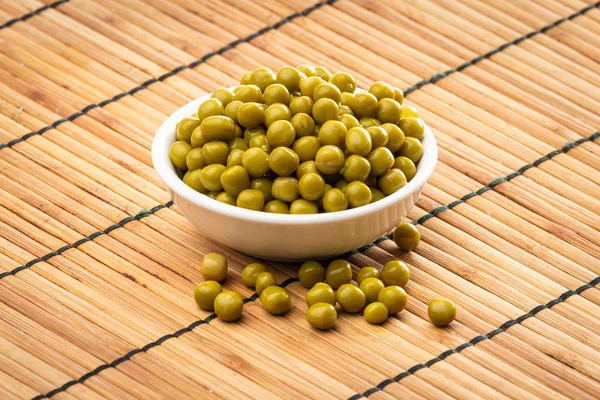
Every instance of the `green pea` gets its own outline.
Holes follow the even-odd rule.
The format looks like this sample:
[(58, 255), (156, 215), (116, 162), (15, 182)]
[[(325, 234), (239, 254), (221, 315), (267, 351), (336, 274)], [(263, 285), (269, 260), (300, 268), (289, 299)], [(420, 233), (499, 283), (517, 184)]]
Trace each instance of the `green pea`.
[(416, 166), (409, 158), (402, 156), (396, 158), (394, 164), (393, 168), (401, 170), (405, 176), (407, 181), (412, 180), (416, 173)]
[(230, 151), (226, 164), (227, 168), (230, 168), (234, 166), (242, 166), (242, 162), (243, 156), (245, 152), (246, 151), (238, 149), (234, 149)]
[(204, 256), (201, 266), (201, 273), (205, 280), (209, 280), (213, 281), (220, 282), (224, 281), (227, 277), (228, 269), (228, 265), (226, 257), (220, 254), (216, 253), (209, 253)]
[(263, 95), (265, 104), (268, 106), (276, 103), (280, 103), (285, 105), (289, 105), (290, 101), (290, 93), (284, 85), (280, 84), (272, 84), (265, 89)]
[(242, 102), (243, 103), (255, 102), (256, 103), (263, 103), (264, 99), (261, 89), (255, 85), (251, 84), (244, 86), (234, 93), (234, 99)]
[(372, 144), (373, 149), (386, 146), (389, 140), (388, 136), (387, 131), (380, 126), (373, 126), (366, 128), (366, 129), (369, 134), (371, 138)]
[(296, 170), (299, 165), (299, 158), (297, 154), (292, 150), (286, 147), (278, 147), (273, 150), (268, 159), (268, 164), (271, 170), (281, 177), (289, 176)]
[(251, 263), (246, 266), (242, 272), (241, 277), (242, 281), (249, 287), (255, 287), (257, 278), (260, 273), (267, 271), (267, 267), (260, 263)]
[(229, 154), (229, 146), (225, 142), (219, 141), (212, 141), (205, 144), (202, 148), (202, 157), (204, 161), (207, 165), (216, 164), (220, 164), (225, 165), (227, 161)]
[(368, 131), (363, 128), (359, 127), (355, 127), (348, 130), (346, 134), (345, 141), (345, 146), (349, 153), (361, 156), (367, 156), (371, 152), (372, 146), (372, 141)]
[(256, 189), (262, 191), (265, 197), (266, 203), (274, 199), (271, 193), (273, 181), (269, 179), (265, 178), (259, 178), (250, 180), (250, 189)]
[(364, 316), (367, 322), (374, 324), (381, 324), (387, 319), (388, 315), (388, 310), (384, 303), (378, 302), (374, 302), (366, 306), (364, 312)]
[(339, 108), (339, 113), (340, 117), (344, 114), (348, 114), (352, 116), (354, 116), (354, 114), (352, 110), (349, 106), (340, 105)]
[(201, 193), (206, 193), (207, 189), (202, 185), (201, 180), (201, 173), (202, 169), (197, 169), (192, 171), (188, 171), (184, 177), (183, 180), (188, 186), (197, 191)]
[(205, 137), (202, 131), (200, 126), (197, 126), (193, 131), (190, 139), (191, 147), (195, 149), (196, 148), (201, 148), (205, 144), (209, 142), (209, 139)]
[(296, 175), (297, 179), (301, 179), (305, 174), (310, 173), (316, 173), (318, 174), (319, 172), (314, 161), (310, 160), (308, 161), (302, 162), (299, 166), (296, 171)]
[(328, 266), (326, 270), (326, 281), (333, 289), (337, 289), (342, 285), (350, 283), (352, 279), (352, 270), (349, 262), (345, 260), (333, 260)]
[(320, 172), (324, 174), (330, 175), (337, 174), (341, 170), (344, 165), (345, 159), (343, 152), (340, 148), (332, 145), (325, 145), (319, 149), (316, 155), (315, 160), (316, 165)]
[(272, 150), (272, 149), (268, 142), (266, 135), (257, 135), (251, 138), (248, 144), (250, 148), (259, 148), (263, 150), (269, 155)]
[(397, 152), (402, 146), (405, 140), (405, 136), (401, 129), (396, 125), (387, 123), (382, 125), (381, 124), (381, 128), (385, 130), (387, 134), (388, 140), (386, 146), (389, 150), (393, 153)]
[(217, 164), (212, 164), (202, 169), (201, 172), (200, 179), (202, 184), (207, 190), (214, 191), (220, 191), (223, 189), (220, 181), (221, 175), (225, 172), (227, 168), (223, 165)]
[(352, 101), (354, 97), (354, 93), (346, 92), (341, 92), (340, 103), (340, 104), (345, 106), (350, 107), (352, 106)]
[(290, 214), (314, 214), (318, 213), (318, 207), (316, 203), (312, 201), (310, 201), (303, 199), (297, 199), (292, 202), (290, 206)]
[(292, 118), (291, 123), (294, 129), (295, 133), (297, 137), (302, 137), (306, 136), (313, 135), (315, 127), (315, 123), (313, 119), (309, 114), (303, 113), (296, 113)]
[(235, 138), (236, 132), (236, 126), (235, 121), (228, 117), (224, 116), (210, 116), (203, 120), (200, 126), (204, 136), (210, 140), (218, 140), (227, 141)]
[(346, 159), (344, 169), (343, 175), (345, 180), (349, 182), (355, 181), (359, 181), (364, 182), (368, 178), (371, 171), (371, 166), (368, 160), (364, 157), (357, 155), (352, 155)]
[(424, 139), (424, 125), (423, 121), (419, 118), (406, 118), (399, 121), (399, 126), (402, 131), (406, 136), (413, 137), (421, 141)]
[(291, 122), (286, 120), (279, 120), (274, 122), (268, 127), (266, 137), (268, 142), (270, 146), (275, 147), (285, 146), (286, 147), (290, 147), (294, 141), (296, 136), (295, 130)]
[(290, 109), (284, 104), (277, 103), (275, 104), (269, 105), (265, 112), (265, 124), (268, 129), (272, 123), (281, 120), (291, 121), (292, 113)]
[(263, 209), (264, 212), (282, 214), (288, 214), (290, 213), (289, 206), (285, 202), (278, 200), (272, 200), (265, 204), (265, 205)]
[(323, 98), (327, 98), (331, 99), (337, 103), (339, 103), (341, 99), (341, 93), (339, 89), (334, 85), (327, 82), (323, 82), (316, 86), (313, 92), (312, 97), (315, 102)]
[(191, 136), (194, 129), (200, 125), (200, 120), (196, 118), (187, 117), (178, 122), (176, 126), (176, 136), (177, 140), (181, 141), (190, 142)]
[(369, 117), (364, 117), (359, 120), (360, 125), (365, 129), (374, 126), (379, 126), (382, 124), (381, 123), (378, 119)]
[(403, 104), (404, 98), (404, 94), (402, 90), (398, 88), (394, 87), (394, 100), (395, 100), (401, 105)]
[(353, 77), (349, 74), (345, 72), (338, 72), (331, 77), (330, 82), (338, 88), (342, 92), (346, 92), (353, 93), (356, 89), (356, 82)]
[(194, 296), (195, 300), (199, 307), (205, 310), (210, 311), (214, 311), (214, 303), (217, 296), (223, 291), (222, 286), (218, 282), (214, 281), (206, 281), (196, 286), (194, 292)]
[(311, 161), (315, 159), (317, 153), (321, 146), (320, 142), (318, 138), (314, 136), (307, 136), (297, 139), (293, 144), (292, 149), (298, 156), (301, 162)]
[(345, 194), (347, 195), (349, 203), (351, 208), (355, 208), (369, 204), (371, 200), (371, 192), (368, 186), (359, 181), (355, 181), (348, 184), (345, 189)]
[(211, 191), (206, 194), (207, 196), (208, 197), (214, 200), (218, 197), (218, 195), (222, 193), (221, 191)]
[(186, 159), (189, 153), (191, 152), (192, 148), (188, 142), (180, 140), (175, 142), (171, 146), (169, 150), (169, 157), (174, 166), (177, 168), (184, 170), (187, 168)]
[(289, 294), (285, 288), (278, 286), (270, 286), (263, 289), (262, 293), (260, 295), (260, 299), (263, 306), (268, 312), (274, 315), (280, 315), (289, 311), (292, 307), (291, 298)]
[(298, 182), (295, 178), (289, 177), (278, 177), (273, 181), (272, 188), (272, 194), (275, 199), (290, 203), (296, 200), (299, 196), (298, 186)]
[(339, 121), (330, 120), (322, 124), (319, 130), (318, 134), (318, 138), (321, 145), (331, 145), (339, 147), (344, 147), (347, 130), (344, 124)]
[(401, 105), (393, 99), (389, 98), (384, 98), (379, 101), (378, 106), (376, 113), (377, 119), (383, 123), (387, 123), (396, 124), (400, 121), (401, 115)]
[(322, 197), (324, 193), (325, 186), (325, 182), (322, 177), (318, 174), (314, 173), (306, 173), (299, 181), (299, 194), (305, 199), (311, 201), (315, 201)]
[(394, 89), (390, 85), (386, 83), (381, 81), (377, 81), (370, 87), (369, 92), (374, 95), (377, 99), (379, 101), (386, 98), (393, 99), (395, 94)]
[(393, 238), (395, 242), (401, 250), (406, 251), (412, 251), (419, 245), (421, 236), (418, 230), (415, 225), (408, 223), (403, 223), (395, 229)]
[(255, 285), (255, 289), (256, 293), (260, 296), (264, 289), (271, 286), (275, 286), (278, 284), (277, 283), (274, 276), (269, 272), (262, 272), (257, 275)]
[(406, 264), (401, 261), (397, 260), (392, 260), (385, 264), (382, 270), (381, 275), (382, 280), (387, 287), (393, 285), (403, 287), (407, 284), (410, 278), (410, 271)]
[(306, 294), (306, 302), (309, 308), (310, 307), (315, 304), (320, 303), (326, 303), (335, 306), (336, 302), (336, 295), (333, 289), (327, 284), (322, 282), (319, 282), (314, 284)]
[(312, 110), (314, 102), (311, 97), (305, 96), (300, 96), (291, 99), (289, 107), (293, 114), (294, 115), (302, 113), (308, 115), (312, 115)]
[(268, 164), (269, 155), (263, 150), (259, 148), (251, 148), (244, 152), (242, 159), (242, 165), (247, 171), (249, 175), (255, 178), (261, 177), (269, 171), (269, 162)]
[(243, 310), (244, 303), (242, 297), (238, 293), (231, 291), (224, 291), (215, 297), (214, 309), (215, 313), (219, 319), (228, 322), (235, 321), (241, 317)]
[(378, 296), (381, 291), (385, 286), (381, 280), (374, 277), (367, 277), (369, 278), (364, 278), (360, 284), (360, 290), (365, 294), (367, 303), (371, 303), (377, 301), (378, 301)]
[(373, 94), (369, 93), (357, 93), (352, 101), (351, 109), (352, 108), (356, 117), (361, 118), (368, 117), (372, 117), (375, 113), (377, 109), (378, 105), (378, 100)]
[(225, 88), (220, 88), (216, 90), (215, 90), (211, 96), (211, 98), (215, 98), (219, 100), (224, 107), (226, 107), (232, 100), (233, 102), (233, 94), (229, 89)]
[(415, 107), (408, 105), (403, 105), (402, 110), (402, 114), (401, 118), (403, 119), (408, 118), (417, 118), (419, 117), (417, 109)]
[(364, 293), (357, 287), (351, 284), (343, 284), (338, 288), (336, 295), (336, 299), (338, 303), (345, 311), (351, 313), (355, 313), (361, 310), (364, 306), (366, 302), (366, 298)]
[(265, 135), (266, 137), (266, 129), (263, 125), (253, 128), (246, 128), (244, 131), (244, 140), (249, 143), (253, 137), (260, 135)]
[(227, 104), (227, 105), (224, 110), (224, 115), (232, 119), (236, 124), (239, 123), (238, 120), (237, 114), (239, 109), (244, 103), (238, 100), (234, 100)]
[(428, 308), (428, 314), (429, 318), (433, 324), (439, 327), (443, 327), (448, 325), (455, 319), (456, 315), (456, 306), (451, 300), (443, 298), (435, 298), (429, 303)]
[(306, 96), (312, 98), (314, 90), (319, 84), (324, 83), (322, 79), (316, 76), (309, 76), (302, 79), (299, 85), (300, 92), (302, 96)]
[(316, 284), (325, 280), (325, 270), (321, 264), (317, 261), (305, 261), (301, 266), (298, 272), (299, 280), (301, 285), (309, 289), (316, 285)]
[(334, 326), (337, 318), (337, 313), (335, 308), (333, 305), (324, 303), (316, 303), (311, 306), (307, 311), (307, 315), (306, 317), (309, 324), (315, 328), (323, 330), (328, 330)]
[(240, 138), (234, 138), (228, 142), (228, 144), (230, 152), (235, 149), (246, 150), (249, 148), (247, 143), (244, 139)]
[(299, 89), (299, 85), (301, 78), (301, 74), (299, 70), (293, 67), (286, 66), (280, 69), (277, 74), (276, 79), (277, 83), (284, 85), (287, 89), (289, 93), (295, 92)]
[(308, 65), (302, 64), (304, 65), (300, 65), (297, 67), (298, 71), (299, 71), (307, 77), (317, 76), (317, 73), (314, 67)]
[(382, 199), (386, 197), (386, 195), (380, 190), (376, 188), (372, 187), (370, 187), (371, 192), (372, 196), (370, 204), (371, 203), (373, 203)]
[(250, 180), (247, 172), (245, 168), (241, 166), (234, 166), (227, 169), (221, 174), (220, 179), (221, 184), (223, 188), (229, 195), (233, 197), (237, 197), (242, 191), (250, 187)]
[(237, 113), (237, 118), (238, 122), (242, 127), (249, 128), (256, 128), (260, 126), (264, 121), (264, 111), (262, 107), (256, 102), (248, 102), (239, 106)]
[(401, 170), (397, 169), (391, 169), (382, 175), (378, 180), (378, 185), (382, 192), (386, 195), (390, 195), (406, 185), (407, 181), (404, 175)]
[(224, 114), (224, 107), (220, 100), (216, 98), (210, 98), (201, 103), (198, 109), (197, 115), (199, 120), (202, 121), (208, 117), (213, 116), (219, 116)]
[(248, 71), (243, 74), (240, 80), (240, 84), (243, 85), (247, 85), (251, 83), (251, 79), (252, 71)]
[(246, 189), (241, 192), (237, 198), (236, 205), (241, 208), (258, 211), (262, 211), (265, 202), (265, 198), (263, 192), (259, 190), (255, 189)]
[(388, 286), (382, 289), (378, 296), (378, 301), (382, 303), (387, 307), (389, 314), (395, 314), (404, 310), (407, 303), (408, 298), (406, 292), (402, 288), (398, 286), (392, 285), (393, 286)]
[(341, 114), (339, 117), (339, 121), (343, 123), (346, 127), (348, 131), (349, 130), (355, 127), (361, 127), (360, 123), (359, 122), (353, 115), (347, 114)]
[(369, 278), (375, 278), (380, 279), (381, 274), (378, 270), (372, 267), (367, 266), (362, 268), (361, 269), (357, 275), (356, 282), (360, 285), (364, 279)]
[(397, 154), (398, 156), (402, 156), (406, 157), (411, 160), (415, 164), (419, 162), (423, 155), (423, 147), (421, 142), (417, 138), (411, 137), (406, 137), (404, 142)]
[(320, 67), (316, 67), (315, 70), (316, 75), (323, 79), (325, 82), (329, 82), (329, 79), (330, 81), (332, 75), (331, 74), (325, 67), (319, 66)]
[(222, 192), (217, 195), (215, 200), (216, 200), (220, 202), (234, 206), (236, 206), (236, 198), (230, 195), (226, 192)]
[(321, 125), (330, 120), (337, 120), (339, 117), (339, 107), (337, 102), (328, 98), (322, 98), (314, 102), (312, 111), (312, 115), (314, 119), (317, 124)]
[(333, 188), (326, 191), (322, 199), (322, 203), (323, 209), (327, 212), (333, 212), (342, 211), (347, 209), (349, 204), (348, 199), (345, 193), (341, 189)]
[[(390, 150), (384, 147), (375, 148), (375, 149), (366, 157), (371, 166), (370, 176), (379, 176), (390, 170), (394, 164), (395, 160), (393, 155)], [(385, 193), (385, 189), (381, 191)]]
[(342, 179), (335, 183), (335, 188), (339, 189), (345, 192), (346, 187), (348, 186), (349, 182), (344, 179)]

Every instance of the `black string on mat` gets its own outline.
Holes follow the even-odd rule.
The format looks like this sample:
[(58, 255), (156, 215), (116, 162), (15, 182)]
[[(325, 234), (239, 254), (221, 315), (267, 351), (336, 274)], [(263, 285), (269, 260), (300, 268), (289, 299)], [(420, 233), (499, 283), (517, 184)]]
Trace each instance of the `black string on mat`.
[(1, 25), (0, 26), (0, 30), (7, 28), (19, 22), (25, 21), (49, 9), (52, 9), (70, 1), (71, 0), (60, 0), (45, 6), (39, 8), (29, 13), (25, 14), (20, 17), (10, 20)]
[(450, 349), (444, 352), (424, 363), (417, 364), (392, 378), (388, 378), (371, 388), (362, 393), (351, 396), (347, 400), (357, 400), (363, 397), (367, 397), (374, 393), (381, 391), (386, 387), (394, 382), (398, 383), (403, 379), (414, 374), (421, 369), (428, 368), (437, 363), (447, 358), (453, 354), (457, 354), (468, 348), (476, 345), (480, 342), (491, 339), (515, 325), (517, 325), (530, 318), (535, 316), (543, 310), (549, 309), (575, 295), (579, 295), (586, 290), (593, 288), (600, 283), (600, 275), (586, 284), (581, 286), (574, 290), (569, 290), (563, 293), (558, 297), (543, 305), (538, 305), (528, 312), (515, 319), (507, 321), (499, 327), (491, 331), (484, 335), (479, 335), (453, 349)]
[(11, 147), (34, 136), (41, 135), (48, 131), (56, 128), (66, 122), (71, 122), (80, 117), (85, 115), (90, 111), (97, 108), (102, 108), (109, 104), (116, 102), (124, 97), (132, 95), (146, 88), (151, 85), (169, 78), (176, 75), (182, 71), (194, 68), (205, 63), (210, 59), (218, 55), (220, 55), (244, 43), (248, 43), (252, 40), (263, 35), (269, 31), (276, 30), (297, 18), (306, 16), (320, 8), (326, 5), (331, 5), (339, 0), (327, 0), (316, 4), (301, 11), (288, 15), (274, 24), (263, 28), (243, 38), (238, 39), (214, 51), (208, 53), (199, 59), (189, 64), (180, 66), (156, 78), (149, 79), (138, 86), (127, 91), (118, 94), (101, 102), (88, 105), (81, 110), (67, 117), (59, 119), (47, 126), (36, 131), (29, 132), (21, 137), (12, 140), (4, 144), (0, 144), (0, 149)]

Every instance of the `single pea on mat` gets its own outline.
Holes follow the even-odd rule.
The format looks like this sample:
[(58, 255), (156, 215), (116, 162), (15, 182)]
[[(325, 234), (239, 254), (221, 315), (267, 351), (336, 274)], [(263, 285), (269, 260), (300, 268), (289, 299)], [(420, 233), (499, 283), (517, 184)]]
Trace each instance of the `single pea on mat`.
[(260, 296), (260, 295), (264, 289), (268, 287), (277, 285), (275, 278), (272, 273), (268, 272), (260, 272), (256, 278), (255, 285), (255, 289), (256, 293)]
[(335, 306), (336, 302), (336, 293), (327, 283), (319, 282), (314, 285), (307, 293), (305, 298), (306, 302), (309, 307), (317, 303), (327, 303)]
[(435, 298), (429, 303), (428, 308), (428, 315), (431, 322), (435, 325), (439, 327), (443, 327), (448, 325), (455, 319), (456, 313), (456, 307), (454, 303), (450, 300), (445, 298)]
[[(324, 212), (337, 212), (368, 205), (402, 189), (417, 174), (417, 166), (424, 153), (422, 144), (426, 128), (416, 109), (406, 104), (401, 90), (379, 80), (364, 92), (356, 93), (356, 81), (350, 74), (343, 72), (330, 73), (326, 68), (303, 65), (296, 67), (287, 66), (275, 72), (265, 66), (244, 73), (237, 88), (217, 88), (210, 98), (201, 103), (195, 114), (180, 119), (174, 131), (176, 140), (168, 150), (172, 165), (180, 171), (184, 183), (199, 193), (227, 205), (254, 211), (284, 214), (312, 214)], [(344, 180), (333, 189), (329, 184)]]
[(218, 318), (224, 321), (231, 322), (240, 318), (242, 314), (244, 303), (242, 297), (237, 293), (233, 291), (224, 291), (216, 296), (214, 303), (214, 311)]
[(351, 284), (343, 284), (337, 291), (336, 296), (336, 300), (345, 311), (351, 313), (355, 313), (361, 310), (364, 306), (366, 302), (366, 297), (364, 293), (357, 287)]
[(368, 266), (361, 268), (357, 275), (356, 282), (357, 282), (359, 286), (363, 280), (367, 278), (375, 278), (380, 279), (381, 277), (381, 273), (376, 269), (372, 267)]
[(252, 263), (247, 265), (242, 272), (241, 277), (242, 281), (249, 287), (255, 287), (258, 275), (263, 272), (267, 272), (267, 267), (260, 263)]
[(379, 294), (385, 287), (384, 283), (379, 279), (373, 277), (369, 277), (364, 279), (360, 284), (360, 290), (365, 294), (367, 303), (377, 302)]
[(392, 260), (385, 264), (381, 272), (381, 278), (383, 282), (386, 286), (394, 285), (398, 286), (403, 287), (407, 284), (410, 278), (410, 271), (406, 264), (401, 261), (397, 260)]
[(263, 306), (268, 312), (274, 315), (279, 315), (284, 313), (290, 310), (292, 306), (291, 299), (289, 294), (286, 289), (279, 286), (269, 286), (262, 290), (262, 292), (260, 295), (260, 299)]
[(352, 279), (352, 270), (349, 262), (345, 260), (333, 260), (328, 266), (326, 272), (326, 281), (333, 289), (337, 289), (342, 285), (350, 283)]
[(316, 303), (308, 308), (306, 318), (310, 325), (317, 329), (326, 330), (330, 329), (334, 326), (337, 319), (337, 312), (334, 306), (328, 303)]
[(223, 291), (222, 286), (218, 282), (214, 281), (206, 281), (196, 286), (194, 292), (194, 296), (195, 300), (199, 307), (205, 310), (210, 311), (214, 311), (214, 303), (217, 296)]
[(408, 223), (403, 223), (394, 230), (393, 239), (399, 248), (404, 251), (412, 251), (419, 245), (421, 236), (418, 230), (415, 225)]
[(298, 273), (299, 283), (304, 287), (310, 289), (316, 284), (325, 280), (325, 270), (319, 262), (315, 261), (305, 261), (301, 266)]
[(375, 302), (368, 304), (364, 311), (364, 316), (367, 321), (372, 324), (380, 324), (384, 322), (388, 316), (388, 310), (384, 303), (378, 302)]
[(408, 297), (406, 293), (402, 287), (392, 285), (384, 288), (379, 293), (377, 301), (383, 303), (387, 307), (389, 315), (396, 314), (404, 310), (408, 301)]
[(218, 282), (222, 282), (226, 279), (228, 271), (228, 264), (227, 259), (223, 255), (216, 253), (209, 253), (205, 255), (201, 265), (201, 272), (205, 280), (210, 280)]

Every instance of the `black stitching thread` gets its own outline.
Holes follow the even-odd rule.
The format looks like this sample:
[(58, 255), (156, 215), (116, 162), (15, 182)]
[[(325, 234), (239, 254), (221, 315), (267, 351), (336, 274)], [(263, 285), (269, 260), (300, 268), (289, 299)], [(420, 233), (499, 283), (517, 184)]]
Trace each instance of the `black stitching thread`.
[(405, 90), (405, 96), (429, 84), (432, 84), (448, 76), (461, 71), (482, 61), (491, 57), (496, 54), (501, 52), (510, 47), (516, 45), (537, 35), (547, 32), (547, 31), (588, 12), (600, 6), (600, 2), (595, 2), (597, 3), (588, 6), (566, 17), (553, 22), (537, 30), (530, 32), (500, 46), (488, 52), (458, 66), (458, 67), (449, 69), (443, 72), (435, 74), (429, 79), (420, 81)]
[(71, 0), (60, 0), (45, 6), (39, 8), (29, 13), (25, 14), (20, 17), (10, 20), (1, 25), (0, 26), (0, 30), (7, 28), (15, 24), (15, 23), (25, 21), (49, 9), (58, 7), (59, 6), (70, 1)]
[(44, 262), (55, 256), (60, 255), (70, 249), (76, 248), (85, 243), (89, 242), (102, 235), (107, 234), (114, 230), (125, 226), (127, 223), (144, 218), (155, 213), (161, 209), (170, 207), (174, 204), (172, 200), (164, 204), (158, 205), (149, 210), (143, 210), (134, 216), (125, 218), (101, 231), (97, 231), (84, 238), (81, 239), (73, 243), (62, 247), (41, 257), (36, 258), (21, 266), (7, 272), (0, 273), (0, 279), (13, 275), (23, 270), (27, 269), (40, 262), (44, 261)]
[(234, 48), (243, 43), (247, 43), (256, 38), (272, 30), (275, 30), (299, 17), (307, 16), (314, 11), (326, 5), (331, 5), (339, 0), (327, 0), (316, 4), (299, 12), (291, 14), (272, 25), (264, 27), (258, 31), (251, 34), (245, 37), (234, 41), (214, 51), (208, 53), (199, 59), (189, 64), (178, 67), (156, 78), (149, 79), (138, 86), (125, 92), (120, 93), (112, 97), (97, 104), (90, 104), (80, 111), (73, 114), (67, 117), (62, 118), (47, 126), (36, 131), (30, 132), (21, 137), (12, 140), (4, 144), (0, 144), (0, 150), (4, 148), (9, 148), (34, 136), (41, 135), (48, 131), (56, 128), (66, 122), (71, 122), (96, 108), (101, 108), (107, 105), (115, 102), (122, 98), (136, 93), (155, 83), (164, 81), (166, 79), (176, 75), (183, 70), (194, 68), (204, 63), (215, 56), (220, 55)]
[[(109, 363), (102, 364), (93, 370), (83, 375), (77, 379), (67, 382), (61, 386), (46, 393), (32, 398), (32, 400), (38, 400), (51, 397), (61, 392), (65, 391), (74, 385), (83, 383), (90, 378), (109, 368), (115, 368), (120, 364), (131, 359), (134, 355), (141, 353), (146, 352), (172, 338), (176, 338), (186, 333), (190, 332), (197, 327), (204, 324), (208, 324), (218, 316), (214, 312), (204, 319), (198, 320), (183, 328), (171, 334), (167, 334), (152, 342), (147, 344), (141, 348), (137, 348), (120, 357)], [(297, 281), (299, 278), (289, 278), (277, 286), (285, 287)], [(255, 292), (252, 296), (244, 299), (245, 304), (256, 301), (259, 297)]]
[(351, 396), (347, 400), (356, 400), (363, 397), (367, 397), (374, 393), (382, 390), (387, 386), (394, 382), (398, 383), (403, 379), (414, 374), (421, 369), (428, 368), (453, 354), (457, 354), (467, 348), (474, 346), (480, 342), (486, 340), (491, 339), (499, 334), (504, 332), (512, 326), (519, 324), (546, 309), (550, 309), (556, 305), (565, 301), (569, 298), (575, 295), (579, 295), (584, 291), (592, 288), (600, 283), (600, 275), (586, 284), (581, 286), (574, 290), (569, 290), (561, 294), (560, 296), (545, 304), (537, 306), (528, 312), (515, 319), (507, 321), (498, 328), (491, 331), (484, 335), (479, 335), (455, 348), (446, 351), (424, 363), (417, 364), (392, 378), (386, 379), (375, 386), (362, 393)]

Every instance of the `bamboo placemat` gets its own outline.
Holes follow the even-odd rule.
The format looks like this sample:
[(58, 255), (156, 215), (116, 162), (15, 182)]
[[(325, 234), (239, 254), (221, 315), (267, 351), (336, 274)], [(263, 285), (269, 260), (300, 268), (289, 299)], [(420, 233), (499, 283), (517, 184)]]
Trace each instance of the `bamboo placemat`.
[[(600, 145), (600, 5), (587, 0), (341, 0), (337, 1), (165, 0), (7, 0), (0, 2), (0, 200), (0, 398), (74, 399), (193, 398), (437, 399), (506, 398), (523, 399), (600, 398)], [(204, 253), (215, 251), (228, 255), (232, 278), (252, 259), (228, 249), (197, 233), (176, 209), (151, 166), (149, 150), (156, 127), (178, 107), (218, 87), (234, 85), (243, 72), (265, 64), (273, 69), (305, 63), (351, 72), (363, 88), (380, 79), (405, 89), (408, 103), (415, 104), (434, 131), (440, 147), (439, 165), (409, 217), (422, 233), (421, 246), (410, 254), (400, 253), (387, 236), (346, 256), (356, 269), (400, 257), (411, 266), (408, 309), (380, 326), (369, 326), (360, 315), (341, 315), (334, 330), (316, 333), (305, 321), (304, 289), (296, 282), (296, 265), (270, 264), (272, 271), (293, 296), (294, 309), (282, 318), (266, 314), (250, 290), (231, 278), (226, 285), (246, 297), (245, 315), (238, 323), (226, 324), (196, 307), (191, 292), (201, 278), (198, 267)], [(451, 297), (459, 307), (456, 321), (444, 330), (427, 323), (426, 304), (435, 296)]]

